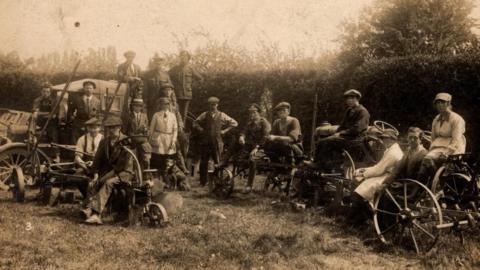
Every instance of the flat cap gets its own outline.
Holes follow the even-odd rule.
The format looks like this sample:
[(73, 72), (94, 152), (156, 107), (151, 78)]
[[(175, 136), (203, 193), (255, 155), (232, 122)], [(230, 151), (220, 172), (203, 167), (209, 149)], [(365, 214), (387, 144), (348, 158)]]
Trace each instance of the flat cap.
[(94, 117), (92, 118), (91, 118), (85, 122), (85, 125), (88, 126), (99, 125), (100, 127), (101, 123), (101, 122), (98, 118)]
[(378, 136), (381, 138), (389, 138), (394, 140), (398, 140), (397, 133), (395, 130), (391, 129), (386, 129)]
[(438, 100), (447, 101), (447, 102), (451, 102), (452, 98), (452, 96), (448, 93), (439, 93), (435, 96), (434, 103)]
[(346, 97), (349, 96), (355, 96), (359, 98), (359, 100), (362, 96), (362, 95), (358, 90), (354, 89), (350, 89), (346, 91), (345, 91), (343, 95)]
[(220, 100), (216, 97), (212, 96), (213, 97), (209, 97), (207, 101), (209, 103), (219, 103)]
[(124, 55), (126, 57), (135, 57), (136, 55), (136, 53), (134, 51), (130, 50), (129, 50), (125, 52)]
[(290, 109), (291, 107), (290, 103), (286, 102), (281, 102), (277, 104), (274, 108), (275, 112), (276, 110), (285, 109)]
[(92, 85), (95, 90), (96, 88), (96, 84), (92, 81), (84, 81), (82, 85), (84, 87), (87, 85)]
[(132, 101), (132, 105), (142, 105), (144, 104), (143, 99), (139, 98), (134, 98)]
[(103, 124), (105, 127), (122, 126), (123, 124), (121, 118), (117, 116), (111, 115), (113, 116), (108, 116), (105, 120)]
[(162, 104), (168, 104), (170, 103), (170, 99), (166, 97), (161, 97), (157, 99), (157, 103)]
[(249, 106), (248, 111), (256, 111), (260, 112), (262, 111), (261, 107), (257, 104), (255, 103), (253, 103)]
[(52, 84), (51, 83), (47, 81), (48, 82), (43, 82), (41, 85), (42, 90), (44, 88), (51, 88), (52, 86)]
[(164, 58), (160, 57), (158, 53), (155, 53), (153, 57), (152, 58), (153, 61), (156, 62), (160, 62), (164, 60)]

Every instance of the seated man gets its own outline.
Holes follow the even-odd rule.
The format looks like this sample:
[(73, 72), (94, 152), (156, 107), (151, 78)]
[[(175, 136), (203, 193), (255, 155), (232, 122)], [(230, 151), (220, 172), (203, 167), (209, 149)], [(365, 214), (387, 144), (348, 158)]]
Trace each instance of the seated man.
[(423, 135), (423, 131), (417, 127), (410, 127), (408, 131), (407, 139), (409, 145), (405, 153), (405, 157), (399, 177), (404, 178), (414, 179), (418, 179), (418, 173), (423, 159), (428, 152), (421, 143), (421, 139)]
[(317, 145), (315, 153), (315, 165), (321, 167), (329, 167), (328, 160), (332, 160), (332, 154), (340, 153), (343, 148), (348, 148), (350, 141), (357, 140), (362, 137), (368, 128), (370, 115), (366, 108), (362, 106), (359, 102), (361, 94), (358, 90), (350, 89), (344, 93), (345, 100), (347, 107), (346, 113), (342, 121), (335, 134), (317, 141)]
[[(75, 154), (74, 163), (77, 168), (75, 175), (86, 175), (90, 174), (90, 168), (92, 164), (93, 160), (103, 136), (100, 132), (100, 128), (101, 122), (96, 118), (91, 118), (85, 123), (87, 131), (87, 133), (79, 138), (76, 145), (75, 150)], [(88, 183), (83, 184), (78, 188), (86, 200), (91, 194), (89, 194)]]
[(90, 171), (95, 174), (93, 180), (90, 184), (92, 190), (96, 191), (88, 204), (87, 208), (82, 211), (86, 218), (85, 222), (92, 224), (102, 224), (101, 215), (110, 197), (115, 186), (122, 184), (130, 184), (134, 174), (132, 156), (126, 153), (122, 146), (117, 144), (117, 142), (127, 137), (121, 131), (122, 122), (120, 118), (116, 116), (109, 116), (104, 122), (106, 138), (102, 139), (99, 145)]
[(280, 102), (274, 109), (278, 117), (273, 123), (272, 127), (271, 134), (267, 136), (267, 140), (265, 144), (265, 150), (272, 161), (279, 162), (280, 158), (284, 157), (286, 162), (290, 162), (299, 161), (303, 156), (303, 148), (301, 140), (301, 127), (298, 119), (289, 115), (291, 106), (288, 102)]
[(365, 217), (362, 214), (367, 206), (367, 203), (373, 203), (373, 200), (376, 193), (381, 190), (384, 184), (395, 178), (402, 164), (404, 155), (397, 141), (397, 136), (394, 130), (387, 129), (380, 136), (386, 148), (386, 149), (382, 158), (377, 164), (371, 167), (357, 169), (355, 172), (355, 179), (360, 183), (352, 194), (352, 203), (353, 203), (350, 214), (351, 218), (350, 220), (355, 223), (363, 221)]
[[(239, 135), (238, 143), (233, 144), (233, 147), (225, 154), (223, 164), (227, 163), (231, 157), (239, 158), (239, 156), (246, 153), (253, 154), (252, 151), (256, 150), (261, 146), (263, 146), (271, 130), (271, 125), (265, 118), (260, 115), (262, 110), (260, 106), (254, 103), (248, 108), (249, 116), (249, 121)], [(250, 159), (249, 162), (249, 168), (248, 181), (244, 193), (248, 193), (251, 192), (256, 172), (256, 165), (255, 161)]]

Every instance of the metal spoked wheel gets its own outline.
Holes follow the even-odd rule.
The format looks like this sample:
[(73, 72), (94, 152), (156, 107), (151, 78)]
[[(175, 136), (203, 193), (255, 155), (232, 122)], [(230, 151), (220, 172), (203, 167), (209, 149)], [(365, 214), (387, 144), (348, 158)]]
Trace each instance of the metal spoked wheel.
[(218, 168), (213, 172), (212, 176), (213, 188), (212, 192), (217, 196), (221, 198), (227, 198), (233, 193), (234, 187), (234, 178), (232, 173), (229, 169), (222, 167), (224, 168)]
[(168, 217), (166, 209), (160, 204), (158, 203), (149, 202), (145, 207), (145, 213), (148, 218), (150, 226), (157, 227), (163, 227), (167, 225), (168, 221)]
[(24, 202), (25, 198), (25, 180), (23, 172), (21, 168), (19, 167), (15, 167), (12, 171), (11, 175), (9, 180), (13, 199), (17, 202)]
[(436, 226), (443, 223), (442, 212), (440, 206), (433, 193), (424, 185), (416, 180), (406, 179), (401, 179), (394, 182), (386, 187), (376, 198), (374, 202), (374, 223), (376, 231), (381, 241), (388, 244), (399, 245), (414, 250), (419, 254), (427, 253), (436, 243), (440, 233)]

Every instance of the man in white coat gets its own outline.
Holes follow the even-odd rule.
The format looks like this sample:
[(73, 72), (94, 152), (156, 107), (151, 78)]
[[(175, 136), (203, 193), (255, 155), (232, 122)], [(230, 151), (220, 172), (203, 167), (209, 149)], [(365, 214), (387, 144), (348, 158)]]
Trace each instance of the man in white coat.
[(394, 179), (398, 173), (401, 167), (404, 155), (402, 150), (397, 142), (397, 135), (395, 131), (387, 128), (380, 136), (386, 148), (386, 149), (382, 158), (377, 164), (371, 167), (357, 169), (355, 172), (355, 178), (359, 183), (352, 196), (353, 207), (352, 205), (350, 216), (353, 223), (358, 223), (365, 220), (364, 214), (367, 207), (367, 202), (371, 205), (377, 192), (381, 190), (388, 181)]

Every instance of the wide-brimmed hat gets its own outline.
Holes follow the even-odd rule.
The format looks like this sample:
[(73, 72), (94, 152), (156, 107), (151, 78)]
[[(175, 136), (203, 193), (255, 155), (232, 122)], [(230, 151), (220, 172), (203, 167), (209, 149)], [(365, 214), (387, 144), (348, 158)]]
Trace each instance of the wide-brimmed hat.
[(101, 125), (101, 121), (98, 118), (94, 117), (92, 118), (91, 118), (85, 122), (85, 126), (99, 126)]

